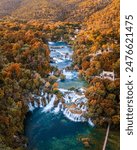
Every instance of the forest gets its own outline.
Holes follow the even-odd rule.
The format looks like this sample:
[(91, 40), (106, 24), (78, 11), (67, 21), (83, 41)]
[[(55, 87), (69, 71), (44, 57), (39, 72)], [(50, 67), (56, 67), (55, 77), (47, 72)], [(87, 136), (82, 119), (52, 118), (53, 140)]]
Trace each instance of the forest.
[[(119, 113), (120, 95), (120, 79), (119, 81), (120, 75), (120, 51), (119, 47), (120, 47), (119, 19), (119, 0), (115, 0), (104, 9), (93, 14), (84, 24), (84, 26), (81, 30), (74, 44), (75, 49), (74, 59), (76, 63), (76, 67), (79, 68), (80, 75), (88, 81), (91, 86), (87, 89), (87, 96), (90, 100), (89, 105), (90, 111), (89, 115), (93, 118), (95, 118), (95, 122), (100, 125), (102, 125), (109, 121), (115, 126), (119, 125), (120, 119)], [(115, 80), (111, 81), (107, 79), (101, 79), (97, 77), (103, 72), (102, 71), (114, 72)]]
[[(53, 1), (49, 0), (44, 1), (44, 0), (37, 1), (33, 0), (28, 1), (16, 0), (9, 1), (2, 0), (0, 3), (0, 78), (0, 149), (7, 150), (24, 150), (26, 147), (27, 140), (24, 134), (24, 120), (28, 110), (27, 101), (33, 101), (32, 94), (36, 93), (39, 94), (40, 89), (44, 87), (47, 92), (52, 93), (56, 92), (58, 85), (56, 81), (56, 77), (52, 77), (49, 75), (55, 68), (50, 66), (50, 53), (47, 42), (50, 41), (58, 41), (62, 38), (72, 46), (74, 50), (73, 61), (73, 67), (79, 72), (79, 76), (88, 82), (88, 87), (85, 94), (88, 99), (88, 105), (89, 109), (86, 117), (92, 118), (94, 124), (97, 126), (106, 128), (109, 123), (112, 130), (119, 130), (120, 122), (120, 37), (120, 25), (119, 27), (120, 17), (120, 4), (119, 0), (96, 0), (98, 1), (90, 0), (70, 0), (66, 1), (62, 0), (57, 0)], [(109, 72), (115, 76), (111, 79), (103, 76), (103, 72)], [(45, 86), (45, 82), (50, 85)], [(31, 11), (26, 11), (31, 9)]]
[(111, 0), (83, 0), (66, 0), (68, 1), (60, 0), (38, 0), (40, 1), (32, 0), (1, 0), (0, 5), (0, 17), (7, 16), (12, 17), (18, 19), (26, 19), (28, 20), (33, 19), (46, 20), (49, 22), (67, 21), (71, 22), (75, 22), (79, 21), (80, 22), (84, 20), (90, 16), (93, 13), (103, 8), (108, 4), (109, 4)]
[[(0, 34), (1, 38), (0, 43), (1, 46), (0, 51), (0, 109), (0, 137), (1, 143), (6, 143), (14, 148), (19, 147), (25, 144), (25, 139), (23, 135), (24, 126), (23, 128), (23, 122), (25, 118), (25, 114), (28, 112), (27, 102), (32, 100), (32, 94), (40, 92), (41, 87), (45, 86), (45, 90), (48, 90), (52, 91), (52, 86), (55, 87), (54, 80), (52, 83), (52, 79), (48, 78), (51, 68), (49, 64), (49, 50), (47, 45), (43, 42), (42, 38), (43, 34), (38, 28), (40, 29), (40, 25), (36, 28), (28, 23), (28, 24), (15, 21), (4, 20), (0, 22)], [(44, 84), (49, 82), (53, 84), (49, 85), (49, 89)], [(2, 145), (3, 150), (4, 149), (4, 145)]]

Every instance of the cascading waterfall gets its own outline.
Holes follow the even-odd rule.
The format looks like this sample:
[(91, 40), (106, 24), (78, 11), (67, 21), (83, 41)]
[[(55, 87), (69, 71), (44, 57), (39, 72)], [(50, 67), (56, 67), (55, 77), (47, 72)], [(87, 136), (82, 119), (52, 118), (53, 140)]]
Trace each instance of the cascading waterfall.
[(56, 114), (60, 112), (61, 109), (62, 111), (61, 107), (62, 109), (62, 102), (59, 102), (57, 106), (54, 110), (55, 115)]
[(32, 111), (36, 108), (33, 107), (31, 102), (29, 102), (28, 105), (30, 111)]
[(95, 126), (94, 125), (90, 118), (89, 117), (88, 122), (91, 126)]
[(66, 71), (66, 69), (63, 69), (62, 73), (63, 73), (64, 76), (65, 74), (66, 79), (72, 80), (70, 79), (78, 78), (78, 76), (76, 72), (74, 71)]
[(46, 106), (45, 108), (44, 106), (43, 112), (47, 112), (51, 110), (54, 106), (54, 102), (56, 98), (56, 95), (52, 95), (51, 97), (50, 95), (50, 101)]
[(72, 121), (77, 122), (83, 122), (87, 120), (83, 117), (82, 116), (81, 114), (76, 114), (72, 113), (66, 108), (64, 112), (63, 113), (66, 117)]
[[(91, 126), (95, 126), (94, 125), (90, 119), (86, 119), (84, 116), (87, 112), (88, 109), (86, 105), (87, 101), (88, 101), (84, 94), (84, 90), (85, 91), (82, 87), (79, 88), (74, 90), (70, 90), (63, 88), (59, 88), (59, 91), (62, 93), (63, 97), (63, 101), (59, 99), (57, 105), (54, 104), (57, 97), (55, 94), (44, 93), (42, 90), (41, 95), (42, 96), (33, 96), (34, 100), (33, 102), (29, 102), (28, 105), (30, 111), (32, 111), (36, 108), (42, 108), (42, 113), (45, 113), (50, 112), (56, 114), (57, 114), (60, 112), (62, 112), (66, 118), (67, 118), (72, 121), (77, 122), (83, 122), (87, 121)], [(59, 46), (61, 47), (59, 48), (57, 48), (53, 46), (49, 46), (51, 52), (50, 55), (51, 59), (53, 60), (51, 64), (52, 65), (57, 67), (65, 77), (66, 82), (72, 81), (74, 80), (78, 80), (78, 73), (77, 71), (68, 69), (72, 63), (72, 50), (66, 46), (66, 47)], [(53, 72), (49, 74), (54, 76), (54, 72)], [(49, 45), (51, 44), (52, 45), (54, 43), (50, 42)], [(61, 82), (59, 78), (57, 81), (60, 82)], [(61, 67), (64, 66), (64, 68)], [(63, 65), (61, 64), (64, 63)]]

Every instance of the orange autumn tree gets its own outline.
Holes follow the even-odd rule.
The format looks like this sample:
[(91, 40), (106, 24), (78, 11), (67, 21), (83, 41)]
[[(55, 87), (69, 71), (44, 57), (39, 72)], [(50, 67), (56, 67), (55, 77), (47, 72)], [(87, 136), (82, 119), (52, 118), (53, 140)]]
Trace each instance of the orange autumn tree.
[[(51, 69), (49, 65), (49, 51), (48, 46), (44, 43), (42, 39), (43, 37), (40, 26), (35, 27), (32, 29), (31, 23), (19, 22), (14, 20), (8, 21), (4, 20), (0, 22), (0, 44), (1, 42), (0, 51), (0, 115), (0, 147), (7, 150), (9, 146), (11, 150), (16, 149), (24, 149), (25, 139), (23, 135), (23, 126), (25, 115), (28, 109), (27, 104), (31, 97), (31, 93), (39, 94), (41, 86), (43, 86), (45, 82), (45, 76), (49, 76), (48, 75)], [(43, 90), (47, 91), (50, 90), (46, 88)], [(38, 78), (35, 78), (35, 74), (37, 74)], [(38, 22), (37, 26), (40, 23)], [(52, 86), (53, 82), (51, 85)]]
[[(74, 57), (75, 66), (79, 67), (80, 72), (86, 81), (90, 84), (86, 92), (86, 96), (89, 100), (89, 115), (96, 125), (101, 126), (107, 126), (111, 121), (111, 127), (115, 128), (119, 128), (120, 119), (119, 102), (120, 104), (119, 94), (120, 80), (119, 82), (120, 74), (120, 35), (119, 18), (120, 20), (119, 7), (120, 3), (119, 0), (113, 0), (112, 2), (98, 11), (94, 13), (89, 17), (87, 19), (83, 24), (82, 30), (78, 33), (76, 41), (74, 43), (74, 50), (75, 48), (73, 59)], [(103, 70), (106, 71), (114, 72), (115, 76), (115, 80), (113, 81), (106, 79), (100, 79), (100, 74)], [(83, 59), (87, 57), (89, 59)]]
[[(8, 66), (4, 68), (3, 73), (4, 77), (7, 78), (14, 78), (17, 77), (18, 79), (21, 69), (21, 64), (15, 63), (11, 63), (7, 65)], [(15, 77), (13, 77), (13, 76), (14, 76)]]

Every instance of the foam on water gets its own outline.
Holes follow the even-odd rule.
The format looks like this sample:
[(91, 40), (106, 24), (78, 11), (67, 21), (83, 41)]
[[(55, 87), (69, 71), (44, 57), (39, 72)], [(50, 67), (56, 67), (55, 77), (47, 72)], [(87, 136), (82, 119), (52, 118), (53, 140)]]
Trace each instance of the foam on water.
[(47, 112), (51, 111), (51, 110), (54, 106), (54, 102), (56, 98), (56, 94), (55, 96), (54, 94), (50, 101), (44, 108), (42, 112)]
[[(60, 100), (56, 107), (55, 108), (54, 103), (57, 97), (55, 94), (51, 96), (51, 94), (41, 92), (41, 96), (33, 96), (34, 98), (34, 108), (31, 103), (28, 104), (29, 108), (31, 111), (39, 107), (44, 109), (41, 111), (45, 113), (50, 112), (56, 114), (60, 113), (58, 112), (63, 112), (63, 113), (66, 117), (72, 121), (76, 122), (80, 122), (87, 121), (83, 116), (84, 115), (82, 114), (87, 112), (87, 105), (86, 107), (87, 100), (84, 94), (84, 90), (81, 86), (77, 91), (73, 90), (69, 90), (61, 88), (59, 88), (59, 91), (63, 94), (64, 104)], [(73, 51), (68, 47), (67, 47), (66, 43), (60, 42), (59, 43), (49, 42), (49, 47), (51, 51), (50, 57), (54, 60), (54, 63), (53, 64), (57, 66), (65, 77), (65, 82), (69, 82), (78, 79), (78, 72), (74, 71), (76, 70), (71, 70), (67, 68), (66, 67), (72, 64), (72, 57)], [(78, 111), (82, 113), (76, 114), (78, 113), (73, 113), (71, 112), (76, 112)], [(63, 82), (59, 79), (58, 77), (58, 82)], [(74, 107), (75, 105), (75, 108), (69, 108), (69, 106)], [(52, 72), (51, 75), (54, 75), (54, 72)], [(65, 62), (69, 61), (69, 63), (68, 64)], [(45, 102), (46, 106), (44, 104)], [(45, 101), (44, 103), (42, 102)], [(64, 65), (64, 69), (63, 67)]]

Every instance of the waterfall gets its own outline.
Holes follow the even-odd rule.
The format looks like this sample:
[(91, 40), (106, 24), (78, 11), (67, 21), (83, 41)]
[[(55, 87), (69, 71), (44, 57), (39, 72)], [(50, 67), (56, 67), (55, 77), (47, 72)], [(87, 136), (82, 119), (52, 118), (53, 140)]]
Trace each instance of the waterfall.
[(57, 106), (54, 110), (53, 112), (56, 114), (60, 112), (59, 111), (61, 110), (62, 103), (60, 101)]
[(51, 98), (49, 103), (45, 106), (42, 112), (47, 112), (51, 110), (54, 106), (54, 102), (56, 98), (56, 95), (51, 96), (53, 97), (49, 96)]
[(70, 103), (71, 101), (71, 100), (68, 95), (65, 95), (64, 97), (65, 103)]
[(94, 127), (94, 125), (90, 118), (88, 120), (89, 125), (93, 127)]
[[(64, 89), (58, 89), (62, 92), (64, 99), (66, 105), (71, 106), (71, 105), (74, 106), (70, 109), (66, 108), (64, 109), (61, 100), (58, 104), (57, 107), (54, 108), (54, 102), (55, 102), (56, 96), (55, 94), (51, 95), (52, 94), (43, 93), (42, 91), (42, 96), (39, 96), (33, 95), (34, 99), (34, 107), (30, 101), (28, 104), (29, 110), (32, 111), (36, 108), (43, 108), (42, 112), (47, 112), (51, 111), (52, 107), (53, 108), (55, 109), (53, 111), (53, 113), (57, 114), (61, 111), (62, 111), (66, 118), (67, 118), (72, 121), (77, 122), (83, 122), (87, 120), (82, 116), (83, 112), (86, 112), (87, 110), (87, 106), (84, 105), (87, 100), (83, 94), (81, 95), (78, 94), (74, 91), (72, 91)], [(91, 120), (88, 120), (89, 124), (93, 126)], [(77, 113), (78, 110), (79, 111), (81, 111), (81, 113)], [(73, 110), (74, 111), (72, 114), (71, 110)], [(44, 105), (44, 104), (46, 104), (45, 108)], [(76, 112), (75, 111), (76, 110), (77, 110)], [(45, 99), (42, 99), (43, 98)]]
[(33, 107), (31, 102), (29, 102), (28, 107), (29, 107), (29, 111), (32, 111), (36, 108)]
[(84, 122), (87, 120), (81, 115), (83, 114), (78, 114), (72, 113), (66, 108), (63, 112), (63, 113), (66, 117), (67, 118), (72, 121), (77, 122)]
[(55, 63), (63, 62), (63, 60), (59, 58), (54, 58), (52, 59), (56, 62)]
[(82, 111), (86, 111), (87, 109), (88, 108), (84, 105), (82, 105), (81, 108)]
[(72, 79), (73, 77), (71, 76), (73, 76), (71, 72), (69, 71), (65, 71), (67, 70), (63, 69), (63, 73), (66, 77), (66, 79)]
[[(64, 96), (64, 100), (65, 98), (66, 102), (69, 102), (71, 99), (71, 102), (75, 103), (76, 102), (80, 102), (78, 101), (82, 98), (86, 98), (85, 97), (84, 95), (78, 95), (76, 92), (63, 89), (59, 89), (61, 93), (62, 92)], [(83, 100), (84, 102), (86, 101), (84, 100)]]
[(66, 79), (71, 80), (75, 78), (78, 78), (78, 76), (76, 72), (74, 71), (67, 71), (64, 69), (63, 68), (63, 73), (66, 77)]
[(39, 100), (40, 104), (41, 109), (43, 107), (42, 98), (41, 96)]
[(38, 104), (36, 100), (34, 100), (34, 107), (37, 108), (38, 106)]
[[(63, 97), (63, 101), (61, 101), (56, 105), (58, 106), (54, 107), (54, 103), (56, 100), (57, 97), (54, 93), (53, 95), (46, 93), (42, 90), (41, 91), (41, 96), (39, 96), (33, 95), (34, 100), (34, 104), (32, 106), (32, 102), (28, 103), (29, 110), (32, 111), (36, 108), (38, 107), (43, 108), (42, 112), (54, 112), (52, 113), (57, 114), (61, 111), (62, 111), (65, 117), (72, 121), (77, 122), (81, 122), (88, 121), (88, 122), (91, 126), (95, 126), (94, 125), (90, 119), (87, 120), (83, 115), (84, 114), (87, 112), (88, 108), (86, 105), (87, 101), (88, 101), (84, 94), (85, 90), (86, 89), (80, 88), (79, 88), (75, 90), (69, 90), (61, 88), (58, 90), (62, 93)], [(51, 51), (50, 56), (54, 61), (59, 70), (59, 65), (63, 65), (62, 69), (60, 70), (67, 80), (71, 80), (74, 79), (78, 78), (78, 72), (74, 70), (70, 70), (66, 67), (68, 67), (72, 64), (68, 65), (70, 64), (67, 62), (72, 60), (72, 51), (67, 47), (60, 48), (56, 49), (54, 46), (54, 50), (50, 49)], [(67, 63), (69, 64), (64, 67), (63, 63)], [(55, 72), (52, 72), (48, 75), (54, 75)], [(52, 42), (48, 45), (52, 44), (50, 45), (54, 44)], [(59, 79), (56, 81), (58, 82), (61, 80)], [(45, 105), (46, 103), (46, 107)]]
[[(29, 111), (33, 111), (34, 109), (39, 107), (40, 108), (44, 108), (44, 106), (46, 111), (46, 109), (49, 109), (54, 106), (53, 103), (54, 105), (55, 97), (57, 96), (53, 95), (53, 96), (49, 94), (41, 92), (41, 95), (43, 96), (39, 96), (33, 95), (34, 100), (34, 104), (31, 103), (33, 102), (30, 102), (28, 103)], [(46, 104), (47, 107), (46, 108), (45, 105)], [(49, 99), (50, 102), (48, 102)]]

